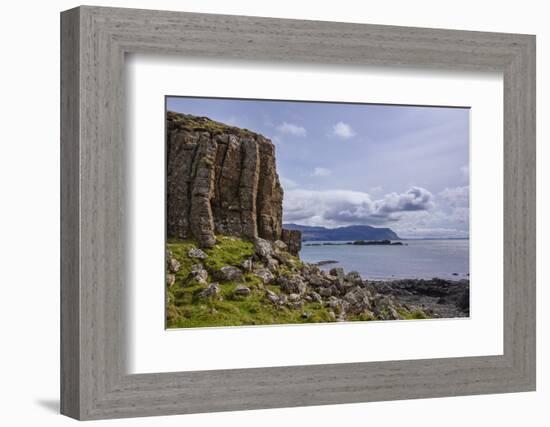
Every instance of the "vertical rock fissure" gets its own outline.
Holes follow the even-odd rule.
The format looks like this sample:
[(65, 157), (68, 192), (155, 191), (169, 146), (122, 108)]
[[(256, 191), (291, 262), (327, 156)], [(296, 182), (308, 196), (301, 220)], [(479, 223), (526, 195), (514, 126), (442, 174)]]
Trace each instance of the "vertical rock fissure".
[(193, 185), (195, 177), (196, 171), (196, 160), (198, 149), (198, 143), (195, 146), (191, 148), (192, 152), (190, 163), (189, 173), (186, 179), (186, 184), (187, 202), (185, 205), (185, 213), (186, 221), (187, 225), (185, 233), (185, 238), (188, 238), (190, 235), (189, 224), (189, 220), (191, 213), (191, 201)]
[(167, 117), (168, 152), (167, 165), (167, 199), (168, 237), (195, 239), (202, 247), (212, 247), (215, 243), (215, 234), (233, 235), (251, 239), (259, 237), (269, 240), (292, 239), (293, 252), (297, 253), (299, 233), (282, 233), (282, 210), (283, 192), (276, 169), (275, 148), (272, 142), (261, 135), (213, 121), (207, 118), (168, 112)]
[[(223, 203), (221, 187), (221, 180), (224, 168), (228, 150), (228, 142), (227, 144), (220, 138), (218, 141), (218, 149), (223, 151), (219, 164), (219, 171), (216, 180), (215, 189), (216, 211), (217, 216), (220, 218), (216, 232), (223, 233), (225, 229), (225, 218), (223, 218), (223, 208), (222, 203)], [(216, 165), (218, 165), (218, 160), (216, 157)]]

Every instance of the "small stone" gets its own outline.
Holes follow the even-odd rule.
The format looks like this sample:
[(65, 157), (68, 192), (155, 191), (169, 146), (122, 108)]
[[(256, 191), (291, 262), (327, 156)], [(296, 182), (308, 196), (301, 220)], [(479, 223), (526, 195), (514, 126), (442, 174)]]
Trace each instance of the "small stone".
[(304, 319), (308, 319), (310, 318), (312, 314), (309, 312), (303, 312), (301, 315), (302, 318)]
[(169, 288), (170, 287), (175, 283), (175, 275), (173, 274), (167, 274), (166, 277), (166, 282)]
[(247, 287), (243, 285), (239, 285), (235, 288), (234, 293), (236, 295), (248, 296), (251, 292), (250, 288)]
[(289, 301), (291, 302), (295, 302), (300, 300), (300, 295), (295, 293), (291, 293), (288, 297)]
[(287, 305), (288, 305), (289, 308), (294, 309), (301, 309), (303, 306), (303, 301), (295, 301), (293, 302), (289, 301)]
[(204, 298), (216, 296), (219, 292), (220, 289), (218, 283), (214, 283), (216, 282), (210, 284), (207, 288), (201, 291), (198, 295), (199, 297)]
[(208, 273), (204, 268), (202, 264), (195, 264), (192, 266), (191, 273), (191, 278), (200, 284), (207, 284), (208, 280)]
[(332, 293), (332, 291), (331, 287), (326, 287), (328, 288), (321, 288), (319, 291), (319, 295), (324, 298), (326, 298), (331, 297)]
[(188, 254), (189, 257), (201, 259), (205, 259), (208, 257), (206, 253), (200, 249), (198, 248), (192, 247), (194, 248), (189, 249)]
[(169, 261), (169, 267), (170, 271), (174, 273), (178, 272), (181, 266), (180, 262), (178, 261), (174, 258), (170, 258)]
[(328, 313), (329, 317), (333, 320), (336, 320), (336, 315), (334, 311), (329, 311)]
[(279, 297), (273, 291), (267, 290), (266, 291), (266, 296), (269, 301), (275, 304), (279, 302)]

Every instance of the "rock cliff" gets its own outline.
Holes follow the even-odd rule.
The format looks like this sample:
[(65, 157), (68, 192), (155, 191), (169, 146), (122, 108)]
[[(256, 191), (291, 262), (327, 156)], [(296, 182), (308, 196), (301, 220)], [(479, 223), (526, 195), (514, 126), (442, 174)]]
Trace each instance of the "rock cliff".
[(169, 238), (194, 239), (204, 248), (211, 248), (216, 243), (215, 234), (239, 236), (252, 240), (259, 237), (271, 241), (286, 239), (286, 243), (296, 254), (301, 248), (301, 236), (294, 233), (282, 233), (282, 210), (283, 192), (276, 169), (275, 148), (270, 140), (259, 134), (220, 123), (207, 118), (167, 112), (167, 234)]

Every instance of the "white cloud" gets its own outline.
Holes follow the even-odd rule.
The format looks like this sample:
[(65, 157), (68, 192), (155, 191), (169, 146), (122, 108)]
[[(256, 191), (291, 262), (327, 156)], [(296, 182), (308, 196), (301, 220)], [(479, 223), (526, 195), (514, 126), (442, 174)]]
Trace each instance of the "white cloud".
[(305, 137), (307, 134), (307, 130), (303, 127), (292, 123), (284, 122), (278, 126), (277, 125), (277, 129), (279, 132), (289, 134), (294, 136)]
[(340, 138), (347, 139), (351, 138), (356, 135), (356, 134), (349, 124), (340, 121), (333, 126), (333, 134), (336, 136)]
[(377, 210), (384, 213), (391, 213), (407, 211), (419, 211), (428, 209), (433, 207), (433, 196), (431, 192), (421, 187), (412, 187), (404, 193), (392, 193), (385, 195), (383, 199), (376, 202), (377, 204)]
[(284, 222), (297, 222), (301, 224), (312, 225), (337, 226), (355, 224), (366, 224), (373, 225), (391, 223), (399, 220), (404, 213), (426, 210), (433, 208), (432, 195), (428, 190), (418, 187), (414, 187), (401, 194), (391, 193), (378, 200), (372, 200), (369, 193), (345, 190), (337, 190), (319, 191), (299, 189), (290, 190), (285, 194), (284, 203)]
[(313, 171), (312, 176), (320, 177), (324, 177), (328, 176), (332, 174), (332, 171), (329, 169), (321, 167), (315, 167)]
[(451, 207), (469, 207), (469, 186), (462, 186), (460, 187), (446, 188), (437, 195)]
[(298, 184), (294, 181), (288, 178), (284, 177), (281, 176), (280, 179), (281, 185), (282, 185), (284, 189), (292, 189), (298, 187)]
[(469, 208), (456, 208), (449, 211), (448, 209), (439, 209), (439, 207), (425, 211), (408, 212), (407, 215), (402, 215), (399, 221), (391, 224), (391, 228), (402, 238), (413, 237), (468, 237), (469, 233), (469, 223), (468, 218), (469, 212)]

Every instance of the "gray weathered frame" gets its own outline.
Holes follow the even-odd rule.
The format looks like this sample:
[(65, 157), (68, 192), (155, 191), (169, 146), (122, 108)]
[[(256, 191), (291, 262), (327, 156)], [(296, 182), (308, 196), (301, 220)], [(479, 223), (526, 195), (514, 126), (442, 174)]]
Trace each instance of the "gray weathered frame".
[[(95, 419), (313, 405), (474, 394), (528, 391), (535, 389), (535, 36), (525, 35), (262, 18), (83, 6), (61, 13), (61, 413), (79, 419)], [(124, 96), (124, 54), (136, 52), (165, 53), (199, 57), (270, 60), (320, 64), (413, 66), (455, 70), (490, 70), (504, 73), (504, 355), (494, 356), (189, 372), (128, 375), (125, 371), (124, 291), (126, 271)]]

